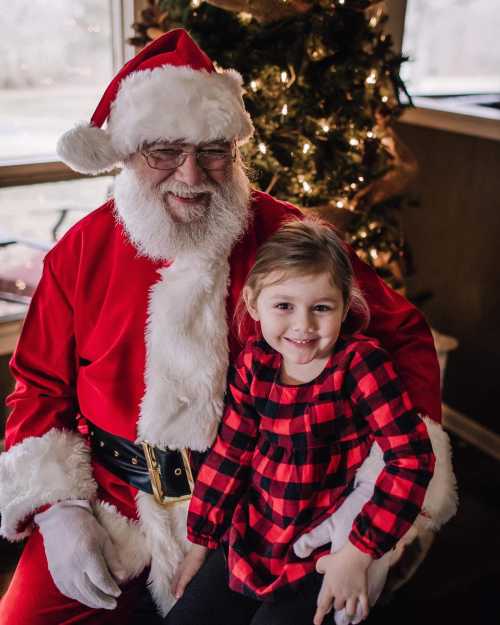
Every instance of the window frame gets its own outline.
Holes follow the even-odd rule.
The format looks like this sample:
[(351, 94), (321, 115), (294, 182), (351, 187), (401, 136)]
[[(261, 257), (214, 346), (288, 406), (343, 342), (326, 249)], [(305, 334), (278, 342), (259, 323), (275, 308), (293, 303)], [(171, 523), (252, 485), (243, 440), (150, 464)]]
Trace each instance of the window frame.
[[(473, 136), (500, 141), (500, 110), (486, 107), (470, 102), (466, 103), (463, 97), (459, 96), (455, 98), (412, 97), (415, 107), (406, 109), (399, 121), (405, 123), (448, 131)], [(401, 53), (404, 30), (407, 0), (385, 0), (385, 7), (389, 17), (386, 28), (393, 38), (396, 51)]]

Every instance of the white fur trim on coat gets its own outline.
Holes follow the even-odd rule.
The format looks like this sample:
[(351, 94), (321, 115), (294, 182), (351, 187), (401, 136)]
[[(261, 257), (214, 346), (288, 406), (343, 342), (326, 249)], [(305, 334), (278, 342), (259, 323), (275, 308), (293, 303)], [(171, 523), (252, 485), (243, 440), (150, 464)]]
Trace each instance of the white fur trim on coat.
[(177, 257), (171, 266), (159, 270), (162, 279), (151, 288), (146, 335), (145, 393), (141, 403), (138, 427), (138, 442), (147, 441), (160, 447), (179, 448), (186, 447), (199, 451), (207, 449), (213, 442), (223, 410), (229, 356), (227, 339), (226, 302), (229, 272), (228, 260), (216, 261), (191, 254)]
[(435, 457), (435, 464), (433, 476), (427, 488), (422, 509), (425, 515), (418, 518), (418, 524), (433, 530), (437, 530), (457, 513), (458, 501), (457, 484), (453, 470), (451, 456), (451, 446), (449, 437), (440, 424), (427, 417), (423, 417), (432, 446)]
[(186, 536), (188, 501), (165, 507), (160, 506), (151, 495), (138, 491), (136, 498), (137, 506), (139, 511), (141, 528), (146, 538), (148, 551), (151, 555), (151, 567), (148, 582), (149, 590), (163, 617), (171, 609), (175, 601), (170, 589), (170, 585), (176, 570), (190, 546)]
[(140, 522), (127, 518), (118, 511), (115, 506), (103, 501), (95, 501), (92, 505), (94, 514), (101, 525), (106, 529), (112, 540), (120, 559), (121, 569), (125, 574), (125, 579), (120, 581), (127, 581), (136, 577), (151, 563), (151, 550), (141, 526)]
[(164, 617), (176, 601), (170, 590), (170, 585), (177, 568), (190, 546), (186, 536), (188, 501), (165, 507), (159, 505), (150, 494), (139, 491), (135, 497), (140, 520), (134, 521), (124, 516), (111, 504), (100, 501), (93, 504), (94, 514), (103, 527), (107, 530), (115, 546), (120, 558), (121, 568), (125, 573), (127, 581), (136, 577), (149, 565), (150, 571), (147, 584), (156, 605)]
[(41, 506), (68, 499), (90, 499), (95, 496), (97, 485), (92, 476), (89, 451), (82, 437), (77, 433), (53, 428), (41, 437), (30, 437), (15, 445), (0, 456), (0, 512), (2, 516), (0, 535), (10, 540), (19, 540), (29, 535), (31, 528), (19, 532), (17, 527)]

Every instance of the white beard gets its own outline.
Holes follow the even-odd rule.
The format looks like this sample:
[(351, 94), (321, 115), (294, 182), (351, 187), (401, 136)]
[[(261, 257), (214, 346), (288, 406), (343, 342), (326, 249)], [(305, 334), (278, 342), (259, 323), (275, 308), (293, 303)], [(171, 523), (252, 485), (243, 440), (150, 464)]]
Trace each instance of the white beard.
[[(115, 186), (115, 212), (117, 220), (122, 224), (131, 242), (141, 254), (155, 260), (164, 260), (195, 253), (207, 258), (227, 256), (238, 239), (245, 231), (248, 224), (250, 188), (249, 181), (242, 167), (236, 164), (231, 179), (225, 184), (210, 183), (193, 187), (167, 180), (156, 188), (152, 188), (139, 179), (133, 169), (125, 167), (116, 179)], [(211, 192), (210, 204), (199, 218), (187, 223), (175, 221), (169, 213), (164, 200), (166, 190), (176, 190), (196, 193)]]

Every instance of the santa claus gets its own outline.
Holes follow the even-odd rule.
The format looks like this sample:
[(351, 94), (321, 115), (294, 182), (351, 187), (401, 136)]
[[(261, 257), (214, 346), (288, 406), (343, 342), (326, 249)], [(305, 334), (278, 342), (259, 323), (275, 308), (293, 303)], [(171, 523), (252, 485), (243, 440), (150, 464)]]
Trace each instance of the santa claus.
[[(62, 160), (79, 172), (97, 174), (123, 164), (112, 199), (75, 225), (46, 256), (43, 275), (32, 302), (11, 367), (18, 383), (8, 402), (12, 410), (6, 428), (6, 450), (0, 458), (1, 534), (10, 540), (28, 539), (9, 590), (0, 605), (0, 624), (130, 623), (131, 609), (147, 585), (161, 613), (165, 614), (173, 602), (169, 583), (186, 550), (186, 514), (199, 452), (204, 452), (213, 441), (222, 411), (228, 362), (240, 349), (231, 322), (241, 288), (259, 245), (287, 219), (301, 214), (294, 206), (251, 189), (238, 150), (252, 135), (252, 123), (243, 105), (241, 77), (234, 71), (219, 71), (183, 30), (174, 30), (157, 39), (126, 64), (109, 85), (89, 124), (76, 127), (61, 138), (57, 149)], [(378, 279), (373, 271), (351, 254), (357, 278), (371, 309), (370, 334), (378, 338), (390, 352), (417, 408), (436, 422), (440, 420), (439, 370), (429, 329), (418, 311)], [(438, 522), (453, 512), (454, 496), (451, 481), (444, 490), (446, 509), (432, 510)], [(450, 455), (446, 446), (436, 454), (447, 467)]]

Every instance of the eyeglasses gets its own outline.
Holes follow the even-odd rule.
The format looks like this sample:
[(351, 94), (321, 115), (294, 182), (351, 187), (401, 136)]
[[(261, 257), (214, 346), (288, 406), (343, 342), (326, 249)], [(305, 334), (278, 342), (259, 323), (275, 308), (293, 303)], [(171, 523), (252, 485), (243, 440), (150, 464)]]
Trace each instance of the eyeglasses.
[(207, 171), (219, 171), (225, 169), (229, 163), (236, 159), (236, 146), (233, 144), (226, 147), (217, 145), (212, 146), (208, 145), (188, 151), (182, 146), (178, 146), (172, 145), (159, 148), (146, 149), (140, 152), (150, 168), (167, 171), (176, 169), (183, 165), (189, 154), (195, 154), (197, 164), (203, 169)]

